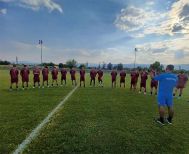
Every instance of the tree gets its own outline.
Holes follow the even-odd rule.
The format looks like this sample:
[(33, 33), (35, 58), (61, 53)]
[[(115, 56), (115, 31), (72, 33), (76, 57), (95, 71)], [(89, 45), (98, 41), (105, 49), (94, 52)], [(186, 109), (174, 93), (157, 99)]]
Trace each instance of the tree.
[(105, 69), (106, 68), (106, 64), (107, 63), (103, 62), (102, 67), (102, 69)]
[(117, 66), (118, 71), (119, 70), (122, 70), (123, 68), (123, 64), (121, 63), (120, 62)]
[(79, 68), (81, 69), (82, 67), (86, 68), (86, 65), (84, 64), (80, 64)]
[(109, 62), (107, 66), (108, 70), (112, 70), (112, 64), (110, 63)]
[(48, 63), (44, 63), (41, 65), (46, 66), (54, 66), (56, 65), (52, 62)]
[(63, 68), (64, 64), (63, 66), (63, 63), (59, 63), (59, 68)]
[(72, 60), (68, 60), (66, 63), (66, 64), (69, 68), (76, 67), (77, 67), (77, 61), (73, 59)]
[(0, 60), (0, 65), (10, 65), (11, 63), (10, 62), (5, 60), (5, 61)]
[(155, 61), (154, 63), (150, 65), (150, 69), (154, 69), (159, 72), (163, 70), (164, 67), (162, 67), (164, 66), (159, 63), (161, 62)]

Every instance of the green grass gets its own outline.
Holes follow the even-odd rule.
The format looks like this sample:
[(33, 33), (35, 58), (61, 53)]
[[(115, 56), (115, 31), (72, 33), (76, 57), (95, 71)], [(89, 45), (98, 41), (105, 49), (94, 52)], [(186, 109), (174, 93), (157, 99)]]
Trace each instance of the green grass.
[[(128, 89), (130, 79), (127, 76), (127, 88), (118, 88), (114, 89), (110, 88), (110, 78), (109, 74), (105, 74), (105, 88), (94, 87), (88, 87), (89, 79), (87, 78), (87, 88), (78, 88), (71, 98), (66, 102), (64, 106), (51, 120), (43, 129), (40, 134), (29, 146), (24, 153), (99, 153), (184, 153), (189, 153), (189, 115), (188, 117), (189, 106), (188, 100), (189, 86), (185, 89), (183, 98), (179, 100), (175, 98), (175, 116), (173, 126), (168, 125), (160, 127), (153, 122), (153, 118), (157, 116), (157, 110), (156, 97), (132, 92)], [(47, 89), (30, 89), (26, 91), (17, 91), (9, 92), (7, 88), (9, 84), (7, 71), (1, 71), (0, 81), (3, 81), (0, 91), (0, 96), (1, 100), (0, 107), (0, 136), (2, 136), (0, 142), (0, 153), (9, 153), (15, 149), (19, 143), (21, 143), (36, 125), (42, 121), (47, 115), (66, 95), (72, 88), (70, 84), (66, 87), (56, 87)]]

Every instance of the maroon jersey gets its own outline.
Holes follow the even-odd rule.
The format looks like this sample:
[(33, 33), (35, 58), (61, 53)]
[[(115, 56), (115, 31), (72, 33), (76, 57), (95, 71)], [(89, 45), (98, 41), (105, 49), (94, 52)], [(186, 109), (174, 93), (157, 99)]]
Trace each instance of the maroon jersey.
[(51, 71), (52, 77), (53, 80), (57, 80), (58, 76), (58, 69), (57, 68), (53, 68), (52, 73)]
[(116, 71), (112, 71), (111, 73), (112, 81), (115, 81), (117, 76), (117, 72)]
[[(156, 89), (158, 85), (158, 81), (153, 79), (152, 77), (151, 82), (151, 88), (155, 87)], [(151, 74), (153, 77), (156, 76), (156, 72), (155, 71), (151, 71)]]
[(33, 77), (35, 83), (36, 82), (40, 82), (40, 76), (39, 78), (40, 74), (40, 69), (36, 68), (35, 67), (33, 71), (34, 79)]
[(80, 81), (85, 81), (85, 70), (80, 70)]
[(120, 74), (120, 80), (121, 82), (125, 82), (126, 72), (125, 71), (121, 71)]
[(147, 72), (142, 72), (141, 75), (141, 87), (147, 88), (146, 87), (146, 80), (148, 79), (148, 75)]
[(147, 72), (142, 72), (141, 75), (141, 82), (144, 83), (145, 83), (148, 78), (148, 76)]
[(43, 81), (47, 81), (48, 80), (48, 76), (49, 72), (48, 68), (43, 68), (42, 73), (43, 77)]
[(98, 76), (98, 80), (101, 81), (103, 76), (103, 71), (102, 70), (98, 70), (97, 72)]
[(13, 67), (12, 69), (11, 67), (10, 73), (11, 79), (11, 83), (18, 83), (18, 77), (19, 73), (18, 69)]
[(64, 69), (62, 69), (61, 72), (61, 78), (62, 80), (66, 80), (67, 71)]
[(29, 82), (29, 74), (30, 72), (28, 68), (25, 67), (21, 70), (20, 74), (22, 78), (22, 82)]
[(138, 80), (139, 74), (135, 72), (131, 72), (131, 84), (136, 84)]
[(75, 73), (76, 75), (76, 71), (74, 70), (70, 70), (71, 80), (76, 80)]
[(90, 73), (91, 80), (92, 78), (94, 80), (96, 76), (97, 72), (95, 70), (91, 70)]
[(186, 75), (184, 74), (179, 74), (178, 77), (178, 81), (177, 88), (184, 88), (185, 85), (188, 79)]

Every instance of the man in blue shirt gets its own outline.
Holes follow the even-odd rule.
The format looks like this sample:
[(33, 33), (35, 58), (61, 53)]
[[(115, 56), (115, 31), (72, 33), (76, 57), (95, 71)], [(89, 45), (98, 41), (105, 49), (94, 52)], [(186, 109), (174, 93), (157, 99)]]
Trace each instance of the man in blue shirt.
[(172, 65), (168, 65), (166, 68), (166, 72), (157, 76), (156, 76), (152, 79), (159, 81), (158, 98), (158, 103), (159, 113), (160, 117), (157, 119), (156, 120), (157, 123), (164, 125), (165, 121), (164, 119), (165, 115), (165, 108), (167, 105), (168, 109), (168, 114), (169, 114), (167, 118), (167, 122), (168, 124), (172, 124), (172, 119), (174, 114), (173, 107), (173, 91), (175, 86), (177, 85), (178, 77), (174, 74), (171, 72), (174, 70), (174, 66)]

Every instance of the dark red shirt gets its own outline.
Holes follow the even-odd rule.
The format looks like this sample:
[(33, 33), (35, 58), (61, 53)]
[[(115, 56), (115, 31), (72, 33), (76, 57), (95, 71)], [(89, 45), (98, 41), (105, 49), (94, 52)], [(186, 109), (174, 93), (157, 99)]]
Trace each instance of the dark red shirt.
[(43, 77), (48, 77), (49, 72), (48, 68), (43, 68), (42, 73)]
[(29, 69), (24, 67), (21, 71), (20, 74), (22, 78), (23, 79), (27, 79), (25, 80), (29, 79), (29, 73), (30, 73)]
[(133, 82), (137, 81), (138, 77), (138, 73), (134, 72), (131, 72), (131, 79)]
[(80, 70), (80, 77), (83, 78), (85, 77), (85, 70)]
[(19, 72), (17, 68), (11, 68), (10, 73), (11, 79), (18, 79)]
[(121, 79), (125, 79), (126, 75), (126, 72), (125, 71), (121, 71), (120, 73), (120, 77)]
[(102, 70), (98, 70), (97, 73), (99, 78), (102, 78), (103, 76), (103, 71)]
[(62, 77), (65, 78), (66, 78), (67, 72), (67, 70), (66, 69), (62, 69), (61, 72)]
[(34, 78), (36, 77), (39, 77), (40, 73), (40, 69), (36, 68), (33, 70)]
[(90, 75), (91, 79), (95, 79), (97, 72), (95, 70), (91, 70), (90, 73)]
[(76, 71), (74, 70), (70, 70), (70, 73), (71, 77), (75, 77)]
[(186, 83), (188, 79), (186, 75), (184, 74), (179, 74), (178, 77), (178, 84), (177, 85), (181, 87), (185, 87), (184, 86)]
[(148, 76), (147, 72), (142, 72), (141, 75), (141, 83), (146, 83), (147, 78), (148, 80)]
[(117, 72), (116, 71), (112, 71), (111, 74), (112, 80), (115, 80), (117, 76)]
[(52, 72), (51, 73), (53, 78), (56, 79), (58, 75), (58, 69), (57, 68), (53, 68)]

